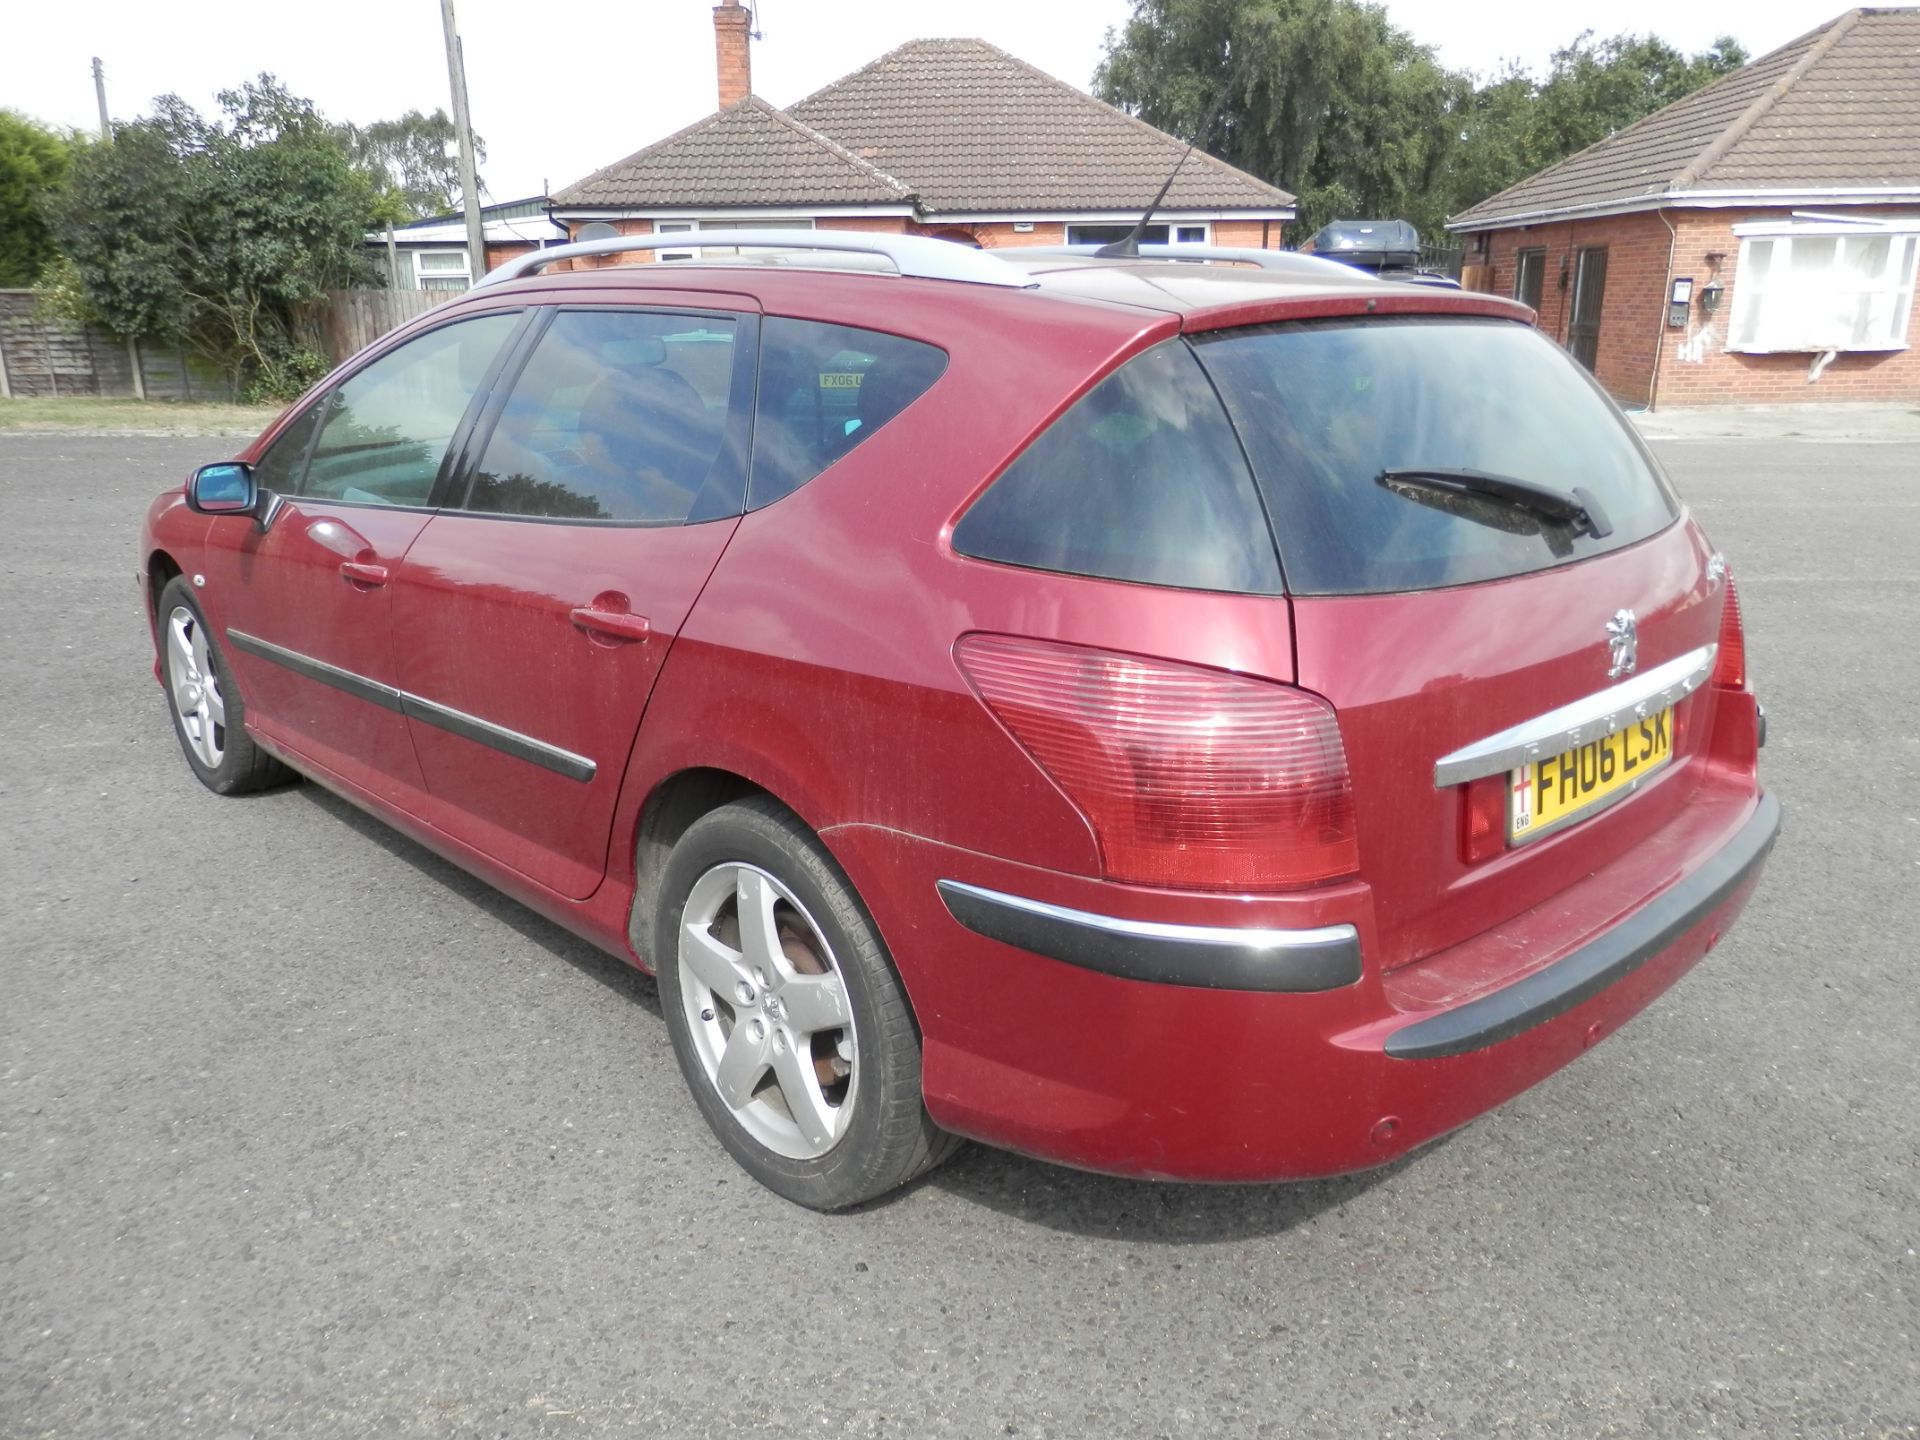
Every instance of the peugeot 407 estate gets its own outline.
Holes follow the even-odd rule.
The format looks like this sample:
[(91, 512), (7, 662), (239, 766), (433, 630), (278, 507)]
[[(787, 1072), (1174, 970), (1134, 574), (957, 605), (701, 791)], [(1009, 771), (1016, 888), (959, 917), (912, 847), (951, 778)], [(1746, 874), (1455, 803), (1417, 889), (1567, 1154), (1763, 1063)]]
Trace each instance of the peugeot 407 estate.
[[(1184, 260), (972, 251), (930, 239), (746, 233), (729, 240), (773, 262), (655, 262), (643, 237), (559, 248), (517, 261), (346, 363), (232, 462), (205, 467), (151, 506), (138, 559), (161, 683), (188, 766), (223, 796), (306, 776), (657, 979), (667, 1030), (694, 1101), (731, 1156), (780, 1195), (826, 1210), (866, 1201), (931, 1168), (965, 1137), (1098, 1172), (1204, 1181), (1269, 1181), (1369, 1168), (1432, 1141), (1569, 1063), (1653, 1000), (1720, 940), (1755, 887), (1780, 819), (1756, 777), (1765, 720), (1750, 686), (1735, 579), (1615, 406), (1518, 304), (1480, 294), (1392, 284), (1313, 258), (1182, 248)], [(554, 270), (620, 248), (648, 262)]]

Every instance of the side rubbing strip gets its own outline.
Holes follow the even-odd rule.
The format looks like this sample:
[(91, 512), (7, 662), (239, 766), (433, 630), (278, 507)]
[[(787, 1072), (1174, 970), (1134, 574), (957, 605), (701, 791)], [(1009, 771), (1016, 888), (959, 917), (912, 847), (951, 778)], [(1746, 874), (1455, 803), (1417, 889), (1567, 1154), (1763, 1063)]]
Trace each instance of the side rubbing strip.
[(1345, 987), (1361, 978), (1358, 934), (1351, 924), (1296, 930), (1200, 926), (1139, 921), (1097, 915), (943, 879), (936, 886), (950, 914), (963, 926), (991, 939), (1076, 966), (1136, 981), (1201, 988), (1274, 993), (1309, 993)]
[(376, 705), (581, 782), (591, 781), (596, 773), (596, 762), (561, 748), (238, 631), (229, 629), (227, 635), (235, 648)]
[(430, 725), (581, 782), (591, 781), (596, 773), (595, 761), (406, 692), (403, 696), (405, 714), (411, 719)]
[(302, 676), (394, 712), (402, 712), (402, 691), (260, 639), (239, 630), (228, 629), (227, 636), (235, 648), (278, 665)]

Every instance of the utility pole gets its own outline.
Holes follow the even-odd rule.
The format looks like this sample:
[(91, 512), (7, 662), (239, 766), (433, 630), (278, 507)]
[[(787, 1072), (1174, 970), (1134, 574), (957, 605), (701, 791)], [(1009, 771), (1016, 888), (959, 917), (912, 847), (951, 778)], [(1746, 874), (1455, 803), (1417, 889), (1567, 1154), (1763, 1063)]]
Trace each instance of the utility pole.
[(111, 140), (111, 131), (109, 113), (106, 98), (102, 60), (98, 57), (92, 57), (92, 72), (98, 108), (100, 133), (102, 140)]
[[(111, 142), (111, 125), (106, 96), (102, 60), (92, 56), (92, 73), (96, 94), (101, 140)], [(129, 335), (126, 340), (131, 382), (135, 398), (141, 402), (147, 399), (142, 362), (137, 337)]]
[(457, 133), (460, 178), (463, 194), (470, 258), (469, 266), (470, 282), (477, 284), (486, 271), (486, 257), (462, 48), (456, 25), (453, 0), (440, 0), (449, 71), (454, 125)]

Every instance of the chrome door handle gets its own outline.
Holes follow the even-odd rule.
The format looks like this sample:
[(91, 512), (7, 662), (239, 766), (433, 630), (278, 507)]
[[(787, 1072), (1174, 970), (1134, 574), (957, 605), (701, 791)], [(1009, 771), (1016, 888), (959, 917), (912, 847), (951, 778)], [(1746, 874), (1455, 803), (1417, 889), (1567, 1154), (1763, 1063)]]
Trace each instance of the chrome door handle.
[(644, 616), (629, 613), (615, 612), (589, 607), (578, 607), (571, 611), (572, 623), (589, 632), (623, 640), (644, 642), (650, 635), (650, 621)]
[(339, 567), (340, 573), (346, 580), (353, 584), (371, 587), (384, 585), (388, 581), (389, 573), (386, 567), (378, 564), (354, 561), (343, 561)]

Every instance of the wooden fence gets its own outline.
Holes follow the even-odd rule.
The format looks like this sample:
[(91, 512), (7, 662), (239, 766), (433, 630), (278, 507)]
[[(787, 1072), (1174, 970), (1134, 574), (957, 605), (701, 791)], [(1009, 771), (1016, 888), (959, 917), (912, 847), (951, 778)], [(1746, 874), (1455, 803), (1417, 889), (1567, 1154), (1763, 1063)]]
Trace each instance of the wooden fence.
[[(173, 349), (147, 341), (131, 342), (96, 326), (79, 326), (47, 317), (39, 311), (33, 290), (0, 288), (0, 397), (51, 398), (83, 396), (188, 401), (232, 401), (232, 382), (217, 367)], [(451, 296), (441, 292), (375, 289), (330, 291), (323, 323), (330, 359), (337, 363)]]
[(430, 309), (436, 304), (452, 297), (444, 292), (397, 289), (356, 289), (329, 292), (325, 326), (331, 358), (337, 363), (348, 358), (375, 340)]
[(84, 327), (50, 319), (39, 312), (33, 291), (24, 289), (0, 289), (0, 397), (52, 398), (81, 396), (178, 400), (226, 401), (232, 398), (230, 382), (218, 369), (167, 347), (123, 339), (95, 326)]

